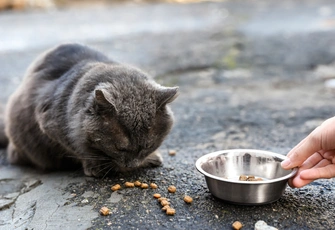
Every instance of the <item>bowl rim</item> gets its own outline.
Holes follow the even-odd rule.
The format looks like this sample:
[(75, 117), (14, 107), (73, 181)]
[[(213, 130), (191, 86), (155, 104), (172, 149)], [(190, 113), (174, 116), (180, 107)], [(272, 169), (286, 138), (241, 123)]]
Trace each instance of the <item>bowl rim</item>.
[(204, 175), (206, 177), (207, 177), (220, 181), (232, 183), (237, 184), (268, 184), (286, 180), (292, 177), (297, 173), (298, 169), (299, 168), (295, 168), (291, 169), (292, 172), (282, 177), (271, 179), (264, 181), (235, 181), (216, 176), (209, 173), (208, 173), (202, 169), (201, 165), (202, 165), (204, 159), (212, 156), (216, 156), (223, 153), (236, 151), (234, 152), (255, 152), (259, 153), (270, 154), (275, 157), (285, 160), (287, 157), (284, 155), (269, 151), (264, 150), (252, 149), (224, 149), (226, 150), (221, 150), (209, 153), (202, 156), (196, 161), (195, 165), (198, 171)]

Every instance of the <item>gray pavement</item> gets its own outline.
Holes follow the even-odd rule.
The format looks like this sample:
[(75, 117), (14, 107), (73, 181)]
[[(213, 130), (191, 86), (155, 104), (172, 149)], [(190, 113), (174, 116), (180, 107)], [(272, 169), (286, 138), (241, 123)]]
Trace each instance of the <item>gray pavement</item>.
[[(5, 160), (5, 150), (0, 151), (0, 229), (179, 229), (231, 229), (231, 224), (237, 220), (243, 223), (243, 229), (253, 229), (256, 222), (262, 220), (279, 229), (334, 229), (335, 179), (316, 181), (301, 189), (287, 188), (282, 198), (275, 203), (259, 206), (241, 206), (228, 204), (214, 198), (207, 189), (203, 176), (195, 170), (194, 164), (197, 158), (211, 151), (234, 148), (248, 148), (269, 150), (284, 154), (325, 119), (334, 115), (334, 91), (324, 86), (325, 79), (335, 75), (320, 76), (316, 70), (319, 65), (330, 65), (335, 59), (335, 2), (330, 0), (290, 1), (217, 1), (192, 4), (128, 4), (85, 7), (48, 11), (5, 12), (0, 15), (0, 117), (7, 98), (19, 83), (27, 67), (37, 54), (48, 48), (63, 42), (77, 41), (90, 45), (104, 52), (115, 60), (135, 65), (150, 73), (163, 85), (180, 85), (180, 96), (172, 105), (176, 120), (173, 130), (160, 149), (164, 158), (164, 166), (100, 179), (85, 177), (81, 171), (43, 173), (30, 168), (8, 165)], [(156, 190), (128, 189), (112, 192), (109, 186), (135, 180), (154, 182), (160, 187)], [(169, 197), (177, 213), (173, 216), (166, 216), (152, 196), (155, 191)], [(99, 216), (99, 210), (103, 205), (111, 208), (111, 216)], [(192, 196), (195, 200), (190, 206), (182, 200), (184, 193)], [(173, 183), (177, 188), (176, 194), (168, 194), (167, 187)], [(177, 153), (174, 157), (168, 154), (169, 149), (175, 149)]]

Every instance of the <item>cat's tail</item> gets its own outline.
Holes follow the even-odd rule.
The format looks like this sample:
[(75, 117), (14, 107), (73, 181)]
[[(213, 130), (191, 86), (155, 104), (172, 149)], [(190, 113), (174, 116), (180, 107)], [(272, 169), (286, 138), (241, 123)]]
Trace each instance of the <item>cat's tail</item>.
[[(3, 113), (3, 109), (1, 109), (0, 114), (0, 148), (6, 148), (6, 147), (8, 144), (8, 139), (6, 135), (5, 134), (5, 126)], [(0, 106), (1, 108), (1, 104)]]

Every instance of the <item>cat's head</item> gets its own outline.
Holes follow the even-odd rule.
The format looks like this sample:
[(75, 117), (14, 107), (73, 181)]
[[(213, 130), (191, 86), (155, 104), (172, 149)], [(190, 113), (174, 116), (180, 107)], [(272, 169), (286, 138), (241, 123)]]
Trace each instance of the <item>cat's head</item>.
[(105, 73), (110, 75), (107, 82), (101, 82), (97, 85), (92, 93), (92, 98), (91, 103), (86, 112), (85, 123), (87, 144), (91, 150), (102, 155), (102, 158), (108, 158), (113, 164), (114, 170), (119, 170), (127, 168), (134, 168), (139, 166), (145, 158), (159, 147), (171, 129), (173, 122), (173, 114), (167, 105), (178, 96), (178, 87), (164, 87), (156, 83), (140, 71), (129, 67), (115, 66), (113, 70)]

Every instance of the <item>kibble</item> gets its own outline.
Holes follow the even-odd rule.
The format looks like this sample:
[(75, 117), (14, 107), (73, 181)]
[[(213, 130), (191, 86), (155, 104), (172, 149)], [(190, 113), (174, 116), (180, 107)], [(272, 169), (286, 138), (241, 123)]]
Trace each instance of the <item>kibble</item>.
[(171, 208), (167, 208), (166, 213), (168, 215), (174, 215), (176, 211), (174, 210), (176, 209)]
[(165, 211), (169, 208), (171, 207), (168, 205), (166, 205), (162, 207), (162, 210)]
[(153, 183), (151, 183), (150, 186), (152, 189), (157, 189), (158, 188), (157, 184)]
[(167, 198), (163, 197), (158, 198), (158, 201), (161, 202), (163, 200), (167, 200)]
[(160, 202), (163, 207), (170, 204), (167, 200), (163, 200)]
[(232, 226), (234, 230), (238, 230), (242, 228), (243, 226), (241, 222), (237, 221), (235, 221), (232, 225)]
[(135, 181), (134, 184), (136, 187), (140, 187), (142, 183), (139, 181)]
[(99, 212), (100, 212), (101, 215), (106, 216), (110, 214), (110, 209), (106, 207), (102, 207)]
[(144, 183), (142, 183), (141, 186), (142, 189), (146, 189), (150, 186), (148, 184)]
[(175, 193), (176, 191), (176, 187), (172, 185), (168, 187), (168, 191), (171, 193)]
[(116, 191), (120, 189), (121, 188), (120, 184), (115, 184), (115, 185), (111, 187), (112, 192), (113, 191)]
[(169, 150), (169, 155), (172, 156), (176, 155), (176, 150)]
[(130, 188), (131, 188), (135, 187), (134, 183), (130, 182), (125, 182), (125, 187)]
[(157, 199), (162, 197), (161, 196), (159, 193), (158, 193), (156, 193), (152, 196)]
[(193, 202), (193, 198), (187, 195), (184, 196), (184, 201), (189, 204)]
[(263, 181), (263, 180), (262, 178), (258, 178), (253, 175), (245, 176), (247, 175), (240, 175), (239, 180), (240, 181)]
[(239, 180), (240, 181), (247, 181), (248, 177), (245, 175), (240, 175)]

